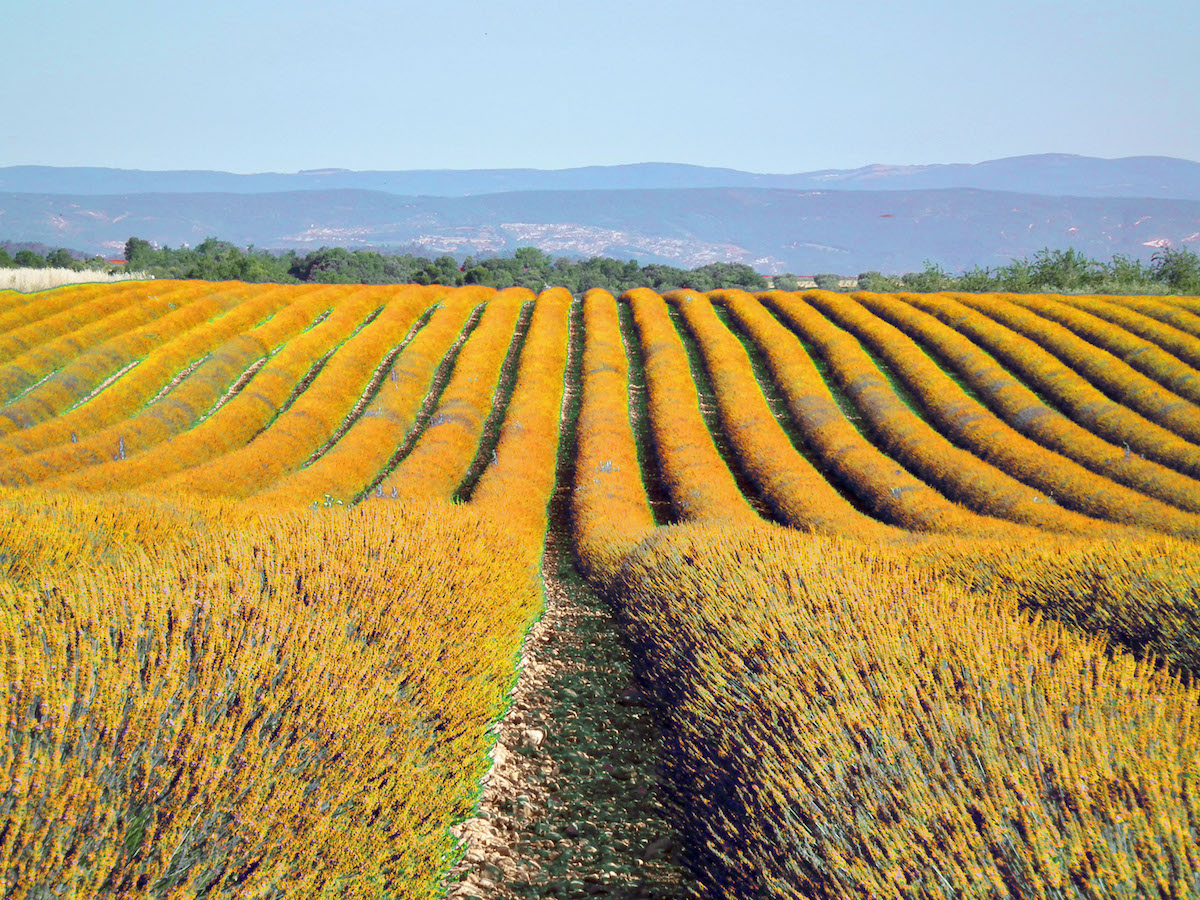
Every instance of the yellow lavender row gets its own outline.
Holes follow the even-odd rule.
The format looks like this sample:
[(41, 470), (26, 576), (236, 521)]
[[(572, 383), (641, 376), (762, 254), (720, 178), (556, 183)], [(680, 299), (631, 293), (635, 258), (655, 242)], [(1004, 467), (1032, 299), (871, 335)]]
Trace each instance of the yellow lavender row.
[(1168, 305), (1187, 313), (1189, 317), (1187, 321), (1191, 324), (1195, 323), (1197, 317), (1200, 317), (1200, 299), (1190, 296), (1171, 295), (1166, 297), (1156, 298), (1162, 300)]
[(1098, 318), (1111, 323), (1156, 345), (1181, 360), (1193, 369), (1200, 369), (1200, 338), (1136, 309), (1130, 302), (1131, 298), (1079, 296), (1064, 296), (1053, 298), (1059, 302), (1086, 312)]
[[(1196, 338), (1200, 338), (1200, 316), (1179, 306), (1167, 297), (1133, 296), (1120, 296), (1119, 301), (1120, 305)], [(1113, 297), (1106, 295), (1085, 295), (1080, 298), (1089, 301), (1113, 301)]]
[(860, 409), (878, 443), (899, 463), (946, 496), (984, 515), (1048, 530), (1078, 533), (1096, 532), (1104, 527), (1098, 522), (1054, 505), (1047, 495), (1035, 491), (972, 454), (958, 448), (906, 406), (855, 338), (839, 329), (817, 312), (818, 308), (854, 302), (839, 295), (816, 291), (804, 294), (776, 295), (768, 301), (785, 322), (809, 339), (830, 366), (835, 378)]
[(42, 317), (21, 327), (6, 329), (0, 322), (0, 363), (8, 363), (46, 344), (72, 334), (116, 313), (132, 308), (163, 306), (179, 296), (194, 295), (198, 290), (178, 282), (168, 282), (150, 293), (143, 284), (136, 287), (118, 286), (97, 286), (84, 301), (75, 303), (57, 314)]
[(245, 332), (259, 328), (254, 340), (260, 336), (269, 343), (280, 335), (297, 332), (321, 313), (320, 299), (329, 289), (288, 289), (273, 287), (254, 295), (225, 314), (180, 336), (151, 352), (125, 375), (87, 402), (62, 414), (0, 439), (0, 460), (33, 453), (58, 445), (75, 441), (138, 413), (216, 351), (221, 352), (232, 342), (244, 342)]
[(583, 296), (583, 351), (580, 407), (578, 416), (575, 453), (575, 476), (572, 494), (572, 536), (576, 559), (587, 580), (606, 590), (617, 575), (623, 558), (654, 529), (654, 522), (644, 486), (629, 412), (629, 366), (621, 335), (617, 303), (610, 292), (592, 288)]
[(1035, 342), (1113, 399), (1193, 443), (1200, 443), (1200, 408), (1164, 387), (1109, 352), (1075, 335), (1068, 328), (1033, 313), (1004, 296), (963, 294), (955, 296), (959, 302), (986, 315), (993, 320)]
[(892, 525), (917, 532), (958, 532), (978, 535), (1011, 536), (1015, 524), (976, 513), (939, 494), (937, 490), (918, 478), (860, 434), (841, 411), (812, 360), (796, 335), (762, 307), (788, 298), (787, 294), (771, 291), (754, 300), (741, 296), (728, 297), (726, 305), (739, 327), (745, 331), (765, 357), (776, 385), (781, 391), (801, 435), (823, 466), (875, 516)]
[[(856, 444), (870, 446), (851, 482), (853, 490), (871, 503), (871, 510), (888, 517), (908, 515), (896, 522), (908, 528), (995, 536), (1012, 535), (1014, 526), (1091, 529), (1093, 522), (1055, 507), (1044, 497), (950, 444), (907, 407), (856, 340), (831, 324), (798, 294), (773, 293), (761, 295), (764, 303), (780, 317), (781, 321), (811, 344), (828, 366), (835, 380), (863, 417), (875, 443), (859, 437)], [(888, 503), (888, 497), (898, 501), (908, 491), (923, 492), (907, 504)]]
[(134, 301), (149, 296), (180, 289), (179, 282), (168, 282), (155, 284), (122, 282), (114, 284), (93, 284), (65, 286), (48, 291), (23, 295), (26, 301), (0, 313), (0, 362), (5, 362), (44, 340), (56, 337), (73, 327), (72, 323), (87, 321), (87, 308), (98, 300)]
[(25, 293), (19, 292), (10, 288), (0, 289), (0, 316), (11, 310), (24, 305), (35, 299), (35, 295), (31, 293)]
[[(295, 315), (280, 315), (225, 343), (168, 391), (131, 417), (99, 429), (87, 436), (21, 457), (11, 459), (0, 466), (0, 484), (11, 485), (29, 484), (69, 475), (80, 469), (113, 461), (124, 461), (128, 456), (153, 446), (193, 426), (238, 384), (251, 368), (267, 357), (278, 339), (286, 339), (300, 332), (311, 323), (314, 310), (307, 304), (300, 304)], [(112, 400), (122, 409), (128, 396), (111, 395), (106, 391), (84, 407), (94, 407), (97, 419), (113, 421), (106, 408)], [(135, 369), (128, 377), (138, 380), (141, 374)], [(313, 298), (318, 306), (325, 301)]]
[[(254, 294), (263, 294), (262, 290), (248, 289), (244, 291), (206, 291), (158, 320), (131, 330), (75, 356), (51, 376), (16, 400), (0, 407), (0, 436), (31, 426), (60, 414), (73, 405), (78, 404), (103, 385), (105, 381), (156, 348), (225, 313)], [(0, 368), (0, 372), (15, 366), (32, 354), (27, 355)], [(182, 301), (177, 299), (171, 303), (172, 308)]]
[(690, 851), (685, 857), (705, 897), (929, 898), (1192, 896), (1200, 865), (1200, 796), (1191, 784), (1200, 752), (1200, 695), (1171, 676), (1057, 623), (1028, 620), (1009, 598), (972, 595), (932, 580), (883, 548), (773, 527), (700, 524), (660, 529), (626, 561), (619, 596), (645, 684), (655, 692), (661, 714), (668, 799)]
[(79, 328), (68, 331), (36, 346), (0, 366), (0, 402), (8, 403), (79, 356), (114, 338), (128, 333), (133, 329), (156, 321), (183, 306), (185, 312), (196, 297), (205, 293), (205, 288), (194, 288), (166, 297), (147, 298), (109, 313)]
[(437, 408), (411, 451), (379, 485), (376, 495), (388, 499), (419, 498), (450, 499), (466, 475), (478, 451), (485, 423), (493, 406), (503, 364), (511, 344), (523, 306), (535, 298), (533, 292), (523, 288), (509, 288), (495, 294), (488, 302), (480, 322), (463, 346)]
[[(469, 812), (488, 762), (489, 728), (503, 708), (517, 650), (541, 599), (520, 546), (499, 526), (469, 509), (374, 504), (355, 509), (252, 516), (233, 507), (143, 507), (111, 495), (89, 505), (75, 500), (76, 530), (115, 504), (127, 521), (152, 512), (151, 529), (173, 520), (177, 536), (133, 555), (66, 572), (42, 572), (35, 588), (0, 581), (0, 615), (5, 641), (0, 660), (0, 722), (0, 796), (6, 797), (6, 826), (0, 833), (0, 893), (13, 900), (50, 896), (144, 896), (149, 886), (161, 896), (388, 896), (433, 900), (454, 845), (448, 827)], [(198, 514), (207, 527), (185, 529)]]
[(443, 358), (462, 331), (475, 308), (494, 292), (490, 288), (472, 287), (451, 290), (431, 285), (426, 300), (441, 303), (428, 321), (399, 355), (378, 387), (378, 392), (360, 416), (342, 436), (318, 458), (300, 470), (273, 483), (269, 488), (254, 495), (256, 501), (275, 503), (351, 502), (379, 475), (400, 448), (414, 424)]
[[(1154, 343), (1108, 321), (1051, 297), (1035, 295), (1006, 295), (1006, 301), (1035, 313), (1042, 318), (1057, 323), (1088, 343), (1109, 353), (1133, 369), (1180, 397), (1194, 404), (1200, 402), (1200, 372)], [(1095, 365), (1104, 365), (1104, 357), (1098, 356)]]
[(1194, 478), (1200, 475), (1200, 448), (1135, 411), (1112, 400), (1056, 357), (1031, 340), (958, 301), (962, 295), (901, 293), (894, 296), (920, 310), (929, 313), (967, 337), (1017, 374), (1079, 424), (1116, 445), (1127, 445), (1130, 450)]
[(917, 341), (952, 368), (1000, 418), (1022, 434), (1115, 482), (1193, 513), (1200, 512), (1200, 483), (1181, 473), (1131, 452), (1128, 447), (1114, 446), (1041, 401), (1037, 395), (997, 363), (970, 340), (932, 315), (913, 307), (894, 296), (861, 292), (853, 295), (858, 302)]
[[(187, 440), (161, 449), (164, 454), (178, 454), (179, 464), (170, 467), (176, 474), (151, 481), (148, 490), (167, 493), (178, 491), (210, 497), (246, 498), (296, 469), (338, 429), (389, 352), (400, 345), (429, 302), (428, 292), (415, 286), (384, 291), (360, 288), (344, 297), (331, 318), (284, 349), (256, 374), (239, 395), (206, 420)], [(315, 376), (308, 380), (316, 361), (328, 359)]]
[(810, 302), (879, 355), (919, 403), (938, 431), (992, 466), (1054, 498), (1054, 502), (1092, 517), (1167, 532), (1190, 538), (1200, 538), (1200, 516), (1190, 514), (1115, 483), (1024, 437), (969, 397), (908, 336), (854, 302), (818, 294), (807, 295)]
[(493, 462), (484, 471), (471, 494), (470, 505), (504, 523), (522, 541), (533, 559), (540, 559), (547, 526), (547, 509), (557, 481), (557, 464), (566, 373), (572, 295), (563, 287), (544, 289), (536, 299), (526, 339), (520, 355), (516, 383), (505, 411)]
[(756, 514), (739, 489), (733, 475), (719, 454), (699, 408), (699, 400), (683, 344), (671, 321), (663, 298), (650, 289), (639, 288), (624, 292), (620, 298), (632, 307), (644, 364), (648, 396), (649, 426), (662, 470), (663, 481), (677, 515), (683, 520), (706, 519), (757, 519)]
[(745, 308), (757, 302), (749, 295), (739, 291), (718, 291), (705, 295), (687, 291), (672, 291), (664, 297), (678, 308), (682, 319), (694, 337), (711, 380), (722, 427), (743, 468), (780, 519), (792, 527), (882, 539), (898, 536), (894, 529), (856, 510), (795, 447), (767, 404), (754, 373), (749, 356), (739, 340), (718, 319), (709, 298), (731, 305), (741, 305), (743, 316), (754, 315)]

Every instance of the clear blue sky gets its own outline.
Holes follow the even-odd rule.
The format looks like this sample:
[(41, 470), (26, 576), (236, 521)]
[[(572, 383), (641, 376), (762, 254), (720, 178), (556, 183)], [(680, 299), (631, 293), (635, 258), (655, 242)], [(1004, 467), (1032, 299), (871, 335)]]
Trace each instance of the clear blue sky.
[(356, 169), (532, 167), (536, 169), (663, 160), (781, 173), (885, 163), (973, 162), (1027, 153), (1062, 152), (1099, 156), (1164, 155), (1200, 160), (1200, 14), (1195, 0), (1011, 2), (749, 0), (737, 6), (725, 0), (450, 0), (263, 3), (256, 0), (100, 3), (95, 0), (8, 0), (0, 68), (6, 108), (0, 120), (0, 164), (94, 165), (152, 169), (198, 168), (251, 172), (337, 167)]

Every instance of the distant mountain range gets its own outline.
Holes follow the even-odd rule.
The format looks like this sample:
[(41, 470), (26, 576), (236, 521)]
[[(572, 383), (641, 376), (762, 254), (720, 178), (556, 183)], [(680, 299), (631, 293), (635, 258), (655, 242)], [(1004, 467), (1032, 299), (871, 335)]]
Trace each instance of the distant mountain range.
[(992, 266), (1048, 248), (1072, 247), (1105, 260), (1116, 253), (1146, 258), (1159, 246), (1200, 246), (1200, 163), (1157, 156), (1109, 160), (1063, 155), (1015, 157), (972, 165), (884, 166), (783, 175), (660, 163), (547, 171), (519, 170), (360, 172), (342, 170), (250, 175), (198, 171), (158, 172), (92, 168), (0, 167), (0, 238), (111, 254), (131, 235), (174, 246), (197, 243), (209, 236), (265, 248), (394, 247), (429, 255), (488, 255), (532, 245), (557, 255), (621, 257), (690, 267), (720, 260), (747, 262), (766, 272), (908, 271), (930, 259), (954, 271), (974, 265)]

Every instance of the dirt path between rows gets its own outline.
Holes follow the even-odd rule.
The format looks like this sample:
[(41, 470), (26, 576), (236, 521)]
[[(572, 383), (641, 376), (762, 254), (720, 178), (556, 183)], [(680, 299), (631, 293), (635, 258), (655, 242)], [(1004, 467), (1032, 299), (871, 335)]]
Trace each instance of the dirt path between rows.
[[(631, 673), (629, 653), (606, 604), (582, 579), (573, 565), (569, 540), (569, 487), (573, 482), (572, 452), (560, 453), (558, 486), (549, 508), (550, 529), (541, 566), (547, 608), (524, 642), (520, 673), (508, 713), (499, 724), (493, 766), (486, 779), (477, 815), (453, 829), (466, 847), (464, 859), (450, 874), (449, 900), (513, 900), (538, 897), (604, 897), (616, 900), (666, 900), (687, 895), (677, 858), (678, 840), (665, 818), (656, 766), (660, 740)], [(580, 358), (578, 307), (572, 320), (572, 348), (562, 420), (562, 446), (573, 450)]]

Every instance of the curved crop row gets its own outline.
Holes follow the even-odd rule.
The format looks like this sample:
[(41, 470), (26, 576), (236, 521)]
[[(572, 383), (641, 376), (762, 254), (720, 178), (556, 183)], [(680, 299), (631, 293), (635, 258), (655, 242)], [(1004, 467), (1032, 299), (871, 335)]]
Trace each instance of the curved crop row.
[(56, 314), (40, 318), (22, 327), (5, 331), (0, 325), (0, 363), (8, 363), (44, 344), (70, 335), (116, 313), (132, 308), (164, 306), (181, 295), (192, 296), (202, 290), (184, 283), (169, 283), (149, 297), (144, 287), (97, 289), (83, 302), (79, 302)]
[[(427, 304), (424, 292), (416, 288), (402, 289), (392, 298), (361, 290), (349, 295), (326, 322), (288, 345), (257, 373), (239, 394), (177, 443), (161, 447), (161, 453), (176, 457), (171, 478), (156, 477), (153, 491), (179, 491), (211, 497), (244, 498), (298, 468), (337, 429), (388, 352), (400, 343)], [(153, 461), (139, 462), (143, 471), (154, 468)]]
[(33, 453), (80, 439), (135, 415), (187, 377), (215, 352), (249, 334), (260, 345), (271, 348), (270, 338), (296, 334), (327, 309), (328, 288), (289, 292), (268, 290), (240, 304), (224, 315), (168, 342), (150, 353), (134, 368), (86, 403), (65, 413), (0, 439), (0, 460)]
[[(0, 335), (4, 336), (0, 343), (0, 363), (36, 345), (36, 336), (41, 334), (51, 338), (59, 336), (81, 317), (80, 309), (97, 300), (107, 298), (119, 302), (136, 300), (153, 294), (157, 296), (184, 289), (183, 282), (131, 283), (69, 285), (48, 291), (22, 295), (26, 301), (0, 313)], [(25, 335), (29, 338), (10, 342), (11, 335)], [(45, 322), (63, 322), (61, 326), (46, 328)]]
[(470, 497), (470, 504), (505, 524), (518, 536), (534, 558), (540, 558), (547, 526), (547, 508), (555, 487), (568, 353), (572, 295), (563, 287), (545, 289), (536, 298), (528, 334), (520, 356), (516, 384), (506, 408), (494, 459), (483, 473)]
[(462, 331), (477, 305), (486, 301), (492, 289), (471, 288), (450, 290), (431, 287), (427, 293), (427, 302), (440, 302), (429, 320), (405, 347), (385, 374), (374, 397), (353, 423), (323, 454), (300, 470), (275, 482), (253, 496), (256, 501), (308, 504), (315, 502), (349, 503), (365, 489), (390, 461), (413, 427), (422, 404), (431, 389), (435, 374), (445, 355)]
[(492, 409), (502, 366), (513, 339), (515, 327), (525, 304), (534, 300), (535, 295), (526, 288), (509, 288), (497, 293), (488, 302), (480, 322), (463, 347), (436, 411), (411, 451), (377, 488), (375, 496), (387, 499), (415, 498), (450, 499), (468, 471), (477, 454), (485, 421)]
[(1056, 322), (1035, 314), (1006, 298), (992, 295), (955, 295), (958, 301), (1031, 340), (1052, 354), (1111, 398), (1193, 443), (1200, 442), (1200, 409), (1140, 372), (1108, 351), (1090, 343)]
[(40, 299), (40, 292), (34, 292), (26, 293), (17, 291), (11, 288), (0, 288), (0, 315), (3, 315), (12, 310), (34, 301), (36, 299)]
[(339, 288), (340, 299), (324, 295), (318, 300), (320, 304), (336, 303), (328, 318), (294, 337), (268, 359), (261, 369), (250, 371), (230, 387), (237, 392), (213, 412), (213, 408), (228, 396), (229, 389), (215, 396), (190, 428), (176, 430), (125, 458), (102, 462), (53, 480), (54, 486), (88, 491), (123, 490), (170, 478), (242, 448), (269, 425), (298, 387), (303, 378), (358, 327), (383, 297), (358, 288), (350, 292)]
[[(673, 291), (664, 296), (680, 310), (681, 317), (696, 340), (713, 386), (721, 425), (746, 472), (781, 519), (792, 527), (882, 539), (898, 535), (893, 529), (859, 512), (798, 452), (766, 402), (744, 346), (718, 319), (708, 298), (688, 291)], [(756, 302), (749, 295), (723, 291), (713, 293), (727, 304)]]
[(617, 302), (607, 290), (591, 289), (583, 297), (583, 348), (581, 398), (575, 446), (575, 477), (572, 494), (572, 534), (576, 558), (587, 579), (605, 589), (613, 581), (624, 557), (655, 528), (643, 481), (629, 411), (629, 366), (621, 335)]
[(1045, 534), (1033, 541), (983, 541), (947, 535), (907, 547), (909, 562), (972, 593), (1010, 597), (1030, 613), (1053, 618), (1082, 631), (1098, 635), (1130, 653), (1196, 679), (1200, 674), (1200, 600), (1195, 589), (1200, 582), (1200, 559), (1193, 542), (1164, 535), (1124, 531), (1100, 538)]
[[(120, 335), (76, 356), (46, 380), (17, 400), (0, 407), (0, 437), (58, 415), (96, 390), (105, 380), (158, 347), (227, 312), (250, 297), (271, 291), (282, 294), (282, 288), (271, 286), (265, 290), (227, 291), (208, 291), (155, 321)], [(0, 368), (0, 373), (21, 362), (23, 357)]]
[(1087, 533), (1103, 527), (1098, 522), (1055, 506), (1047, 496), (1034, 491), (970, 453), (959, 449), (907, 407), (855, 338), (833, 325), (815, 309), (828, 304), (852, 302), (835, 295), (809, 291), (804, 296), (779, 294), (770, 297), (769, 304), (792, 327), (809, 339), (827, 362), (843, 390), (854, 400), (880, 444), (901, 464), (944, 494), (981, 514), (1054, 531)]
[[(25, 484), (69, 475), (80, 469), (113, 461), (122, 462), (130, 455), (140, 452), (193, 427), (231, 392), (239, 388), (250, 373), (269, 356), (275, 338), (297, 334), (310, 323), (312, 310), (306, 309), (298, 316), (275, 316), (266, 323), (227, 342), (137, 414), (71, 442), (58, 444), (36, 453), (12, 460), (0, 467), (0, 484)], [(80, 410), (89, 409), (98, 420), (110, 418), (109, 403), (126, 400), (127, 396), (108, 396), (106, 391)], [(148, 477), (161, 477), (162, 472), (155, 470)]]
[(1200, 299), (1194, 296), (1174, 295), (1155, 299), (1160, 299), (1166, 302), (1167, 304), (1187, 313), (1192, 317), (1189, 321), (1194, 322), (1197, 317), (1200, 317)]
[(211, 355), (167, 396), (138, 415), (73, 442), (57, 445), (27, 456), (10, 459), (0, 467), (0, 485), (23, 485), (63, 476), (82, 468), (124, 458), (126, 454), (142, 450), (188, 427), (198, 420), (243, 373), (267, 354), (267, 348), (248, 334), (227, 343)]
[[(1053, 298), (1040, 295), (1005, 295), (1008, 302), (1031, 311), (1042, 318), (1057, 323), (1087, 342), (1108, 352), (1133, 369), (1180, 397), (1194, 404), (1200, 401), (1200, 374), (1183, 361), (1152, 342), (1104, 319)], [(1106, 361), (1101, 356), (1095, 364), (1102, 367)]]
[(755, 297), (739, 292), (716, 292), (737, 325), (749, 337), (762, 354), (803, 440), (827, 470), (878, 519), (911, 531), (961, 531), (967, 533), (1010, 534), (1013, 524), (979, 515), (948, 500), (931, 487), (910, 474), (861, 435), (846, 418), (800, 340), (769, 313)]
[[(384, 896), (431, 900), (444, 894), (439, 882), (456, 845), (448, 827), (469, 813), (489, 762), (490, 728), (504, 708), (522, 639), (542, 601), (520, 546), (497, 524), (469, 509), (365, 505), (359, 509), (245, 513), (229, 505), (172, 507), (111, 496), (74, 505), (74, 544), (96, 517), (111, 518), (137, 532), (170, 521), (176, 536), (127, 559), (98, 558), (73, 571), (42, 572), (26, 587), (1, 579), (0, 736), (5, 812), (0, 838), (0, 879), (10, 900), (63, 896), (269, 897)], [(186, 527), (198, 515), (205, 527)]]
[(932, 315), (889, 295), (861, 292), (853, 295), (859, 303), (915, 340), (951, 367), (1000, 418), (1022, 434), (1115, 482), (1193, 513), (1200, 512), (1200, 483), (1174, 470), (1134, 454), (1127, 448), (1116, 447), (1042, 402), (1035, 393), (1001, 367), (972, 341)]
[(977, 597), (931, 579), (879, 548), (766, 526), (753, 529), (702, 524), (659, 530), (627, 561), (618, 593), (645, 683), (656, 695), (664, 736), (664, 770), (669, 800), (686, 842), (697, 895), (706, 898), (787, 897), (1189, 897), (1200, 862), (1200, 796), (1191, 783), (1200, 744), (1197, 689), (1057, 623), (1031, 621), (1004, 597)]
[(1115, 325), (1156, 345), (1194, 369), (1200, 369), (1200, 338), (1166, 322), (1160, 321), (1130, 305), (1130, 298), (1123, 298), (1080, 296), (1063, 296), (1054, 298), (1061, 303), (1088, 313), (1095, 317)]
[(677, 514), (684, 520), (705, 519), (756, 520), (757, 516), (738, 488), (735, 478), (720, 456), (699, 408), (698, 397), (684, 346), (669, 317), (665, 300), (652, 290), (639, 288), (624, 293), (621, 298), (632, 306), (643, 358), (648, 392), (649, 424), (662, 470), (663, 480)]
[(909, 337), (854, 302), (813, 293), (805, 296), (831, 319), (857, 337), (881, 357), (915, 397), (940, 433), (1009, 475), (1054, 497), (1055, 502), (1093, 517), (1193, 537), (1200, 537), (1200, 516), (1188, 514), (1102, 477), (1022, 436), (964, 393)]
[(78, 356), (134, 329), (159, 319), (174, 311), (186, 311), (197, 296), (203, 296), (203, 288), (194, 288), (167, 298), (147, 298), (135, 304), (124, 306), (85, 325), (43, 342), (0, 366), (0, 402), (8, 403), (37, 383), (41, 382)]
[(802, 297), (791, 294), (772, 304), (789, 323), (811, 339), (830, 365), (843, 390), (854, 399), (880, 444), (900, 463), (948, 497), (982, 514), (1047, 530), (1074, 533), (1094, 533), (1107, 527), (1102, 523), (1058, 506), (1048, 495), (1036, 491), (971, 453), (958, 448), (907, 406), (854, 337), (832, 325), (815, 310), (827, 304), (853, 302), (839, 296), (810, 291)]
[[(1120, 305), (1183, 332), (1196, 338), (1200, 338), (1200, 316), (1171, 302), (1171, 298), (1156, 296), (1119, 296)], [(1077, 297), (1068, 297), (1067, 301), (1081, 300), (1091, 302), (1110, 302), (1117, 298), (1107, 295), (1082, 295)]]
[(1034, 342), (958, 301), (958, 295), (901, 293), (893, 296), (916, 308), (929, 313), (967, 337), (1015, 372), (1078, 423), (1108, 441), (1129, 446), (1130, 450), (1193, 477), (1200, 477), (1200, 448), (1136, 412), (1112, 400), (1056, 357)]

